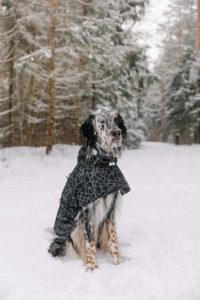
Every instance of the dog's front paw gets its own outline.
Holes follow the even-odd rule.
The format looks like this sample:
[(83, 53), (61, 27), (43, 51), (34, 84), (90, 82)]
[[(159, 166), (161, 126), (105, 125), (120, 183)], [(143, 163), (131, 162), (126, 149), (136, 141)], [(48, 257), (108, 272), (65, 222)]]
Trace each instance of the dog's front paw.
[(98, 269), (98, 266), (96, 265), (94, 266), (86, 266), (85, 270), (87, 271), (85, 272), (92, 272), (96, 269)]
[(97, 264), (94, 262), (95, 263), (86, 264), (85, 268), (86, 270), (86, 272), (90, 272), (93, 271), (98, 268)]
[(118, 265), (124, 262), (124, 261), (123, 257), (119, 256), (115, 256), (117, 257), (113, 257), (113, 263), (114, 265)]

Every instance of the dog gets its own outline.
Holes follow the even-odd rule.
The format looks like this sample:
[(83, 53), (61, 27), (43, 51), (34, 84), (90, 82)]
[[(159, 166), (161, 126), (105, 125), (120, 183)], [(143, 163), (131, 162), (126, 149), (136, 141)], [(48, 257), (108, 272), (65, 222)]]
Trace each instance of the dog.
[(66, 255), (69, 244), (71, 243), (74, 249), (82, 259), (87, 270), (93, 270), (98, 267), (96, 261), (96, 249), (99, 248), (105, 252), (109, 252), (114, 264), (118, 265), (123, 261), (119, 247), (116, 230), (116, 212), (122, 197), (125, 193), (129, 192), (130, 188), (126, 180), (117, 165), (117, 161), (120, 155), (123, 139), (127, 136), (127, 131), (123, 119), (117, 111), (110, 109), (106, 107), (102, 107), (90, 115), (81, 126), (80, 131), (81, 140), (83, 144), (78, 155), (78, 163), (70, 175), (63, 190), (54, 226), (54, 231), (56, 235), (48, 250), (54, 257)]

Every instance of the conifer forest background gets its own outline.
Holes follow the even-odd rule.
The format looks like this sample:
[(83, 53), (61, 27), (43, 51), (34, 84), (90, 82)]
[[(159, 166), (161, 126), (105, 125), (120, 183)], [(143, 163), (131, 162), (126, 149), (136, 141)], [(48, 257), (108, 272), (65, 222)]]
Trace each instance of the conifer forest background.
[(57, 143), (78, 144), (80, 124), (90, 112), (102, 105), (117, 108), (124, 119), (129, 132), (125, 145), (130, 148), (137, 148), (143, 140), (170, 142), (177, 144), (185, 144), (200, 143), (200, 0), (169, 0), (168, 8), (165, 18), (156, 34), (162, 39), (162, 46), (158, 58), (152, 67), (149, 61), (148, 52), (148, 47), (145, 43), (145, 37), (141, 43), (141, 27), (152, 0), (39, 0), (0, 0), (0, 147), (21, 146), (46, 146), (47, 154), (51, 149), (52, 145)]

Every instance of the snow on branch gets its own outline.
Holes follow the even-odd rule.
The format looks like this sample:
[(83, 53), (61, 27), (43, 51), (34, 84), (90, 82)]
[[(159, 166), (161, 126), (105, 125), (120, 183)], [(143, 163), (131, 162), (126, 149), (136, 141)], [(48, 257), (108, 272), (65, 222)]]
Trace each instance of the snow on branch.
[(11, 113), (15, 111), (16, 111), (17, 107), (17, 105), (16, 105), (11, 108), (13, 109), (8, 109), (1, 112), (0, 111), (0, 116), (3, 116)]

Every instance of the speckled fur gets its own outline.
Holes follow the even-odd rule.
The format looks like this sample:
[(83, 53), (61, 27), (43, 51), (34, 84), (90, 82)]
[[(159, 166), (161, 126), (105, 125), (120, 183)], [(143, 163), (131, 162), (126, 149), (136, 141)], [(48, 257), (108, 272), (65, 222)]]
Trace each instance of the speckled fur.
[(116, 233), (115, 222), (116, 211), (120, 205), (121, 199), (121, 194), (119, 191), (115, 198), (115, 194), (109, 194), (105, 199), (101, 198), (98, 199), (94, 202), (88, 205), (87, 210), (87, 216), (89, 223), (91, 234), (91, 236), (87, 236), (85, 226), (84, 211), (80, 212), (77, 217), (77, 225), (71, 236), (76, 253), (80, 255), (86, 266), (86, 269), (91, 270), (97, 268), (96, 257), (96, 248), (98, 248), (104, 252), (110, 253), (113, 260), (114, 264), (119, 264), (121, 257)]

